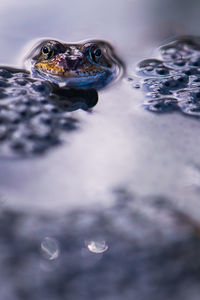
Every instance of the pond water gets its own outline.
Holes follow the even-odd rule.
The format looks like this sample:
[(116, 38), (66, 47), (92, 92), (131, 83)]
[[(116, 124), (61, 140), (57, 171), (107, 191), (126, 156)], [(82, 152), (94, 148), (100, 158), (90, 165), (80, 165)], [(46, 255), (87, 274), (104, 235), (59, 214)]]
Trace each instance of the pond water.
[[(10, 0), (0, 0), (0, 36), (1, 46), (0, 65), (21, 67), (23, 55), (35, 39), (48, 37), (68, 42), (95, 38), (109, 41), (126, 65), (126, 73), (122, 79), (109, 87), (100, 91), (98, 102), (90, 111), (78, 110), (69, 113), (69, 117), (75, 118), (79, 123), (78, 129), (70, 132), (63, 133), (64, 143), (48, 151), (43, 155), (30, 158), (0, 158), (0, 193), (2, 208), (12, 212), (14, 216), (6, 215), (5, 232), (8, 228), (11, 237), (15, 230), (8, 226), (12, 216), (19, 227), (16, 236), (20, 236), (21, 243), (28, 236), (32, 237), (37, 247), (41, 243), (41, 254), (54, 262), (62, 253), (62, 246), (70, 251), (64, 254), (65, 266), (73, 269), (73, 274), (66, 274), (61, 265), (63, 260), (57, 265), (51, 265), (38, 259), (34, 266), (34, 254), (21, 272), (23, 282), (26, 274), (31, 274), (31, 278), (37, 278), (30, 290), (34, 290), (33, 299), (43, 299), (51, 294), (44, 282), (50, 276), (53, 283), (57, 274), (59, 279), (65, 275), (74, 276), (78, 269), (78, 262), (83, 271), (86, 266), (83, 257), (87, 257), (87, 268), (94, 270), (99, 263), (104, 251), (108, 254), (105, 263), (105, 273), (98, 273), (98, 276), (87, 273), (86, 277), (75, 280), (68, 290), (73, 299), (92, 299), (87, 290), (87, 280), (94, 276), (100, 283), (103, 277), (111, 286), (101, 294), (99, 285), (96, 299), (118, 299), (131, 299), (132, 291), (125, 284), (123, 298), (119, 297), (118, 284), (118, 271), (124, 266), (122, 278), (126, 272), (126, 283), (130, 279), (129, 268), (129, 260), (132, 249), (129, 241), (134, 236), (138, 249), (151, 246), (148, 255), (135, 249), (134, 263), (138, 272), (143, 272), (143, 262), (154, 257), (153, 249), (159, 249), (156, 232), (162, 230), (161, 247), (189, 233), (177, 228), (170, 212), (165, 213), (152, 207), (150, 199), (163, 199), (186, 219), (188, 224), (195, 224), (199, 229), (200, 209), (199, 195), (200, 183), (200, 134), (200, 119), (184, 115), (177, 111), (165, 114), (158, 114), (145, 110), (143, 104), (145, 96), (140, 89), (135, 89), (127, 79), (129, 75), (134, 75), (136, 63), (144, 59), (156, 58), (158, 54), (158, 47), (180, 35), (200, 35), (199, 16), (200, 2), (193, 0), (162, 0), (111, 0), (93, 1), (89, 0), (59, 1), (40, 0), (30, 1), (20, 0), (15, 2)], [(146, 299), (149, 291), (153, 292), (152, 280), (158, 280), (151, 277), (151, 265), (148, 261), (146, 275), (137, 282), (135, 296), (139, 299)], [(127, 201), (135, 197), (134, 207), (141, 218), (141, 222), (130, 213), (128, 209), (118, 213), (112, 208), (116, 200), (116, 194), (118, 200)], [(9, 298), (15, 279), (8, 280), (11, 269), (4, 278), (8, 288), (2, 291)], [(197, 299), (194, 291), (194, 298), (188, 297), (189, 291), (193, 294), (191, 285), (186, 294), (181, 291), (178, 299)], [(78, 248), (83, 250), (74, 270), (70, 264), (71, 259), (76, 262)], [(33, 214), (39, 218), (29, 218), (20, 220), (21, 214)], [(41, 294), (35, 292), (43, 283), (46, 287)], [(75, 210), (84, 209), (84, 215), (76, 215)], [(92, 251), (99, 253), (101, 258), (90, 256)], [(97, 222), (94, 208), (101, 211)], [(149, 288), (142, 292), (143, 281)], [(63, 216), (66, 212), (68, 216), (65, 226)], [(20, 244), (19, 251), (29, 251)], [(174, 255), (171, 267), (176, 263), (176, 255)], [(6, 255), (6, 246), (3, 250), (3, 262)], [(192, 255), (185, 260), (190, 265)], [(85, 247), (78, 244), (83, 238)], [(113, 236), (113, 240), (111, 244), (106, 240)], [(73, 244), (73, 238), (77, 238), (77, 244)], [(79, 287), (82, 294), (76, 294)], [(27, 300), (25, 293), (21, 299)], [(50, 299), (63, 299), (55, 296)], [(120, 256), (119, 265), (115, 264)], [(45, 269), (46, 275), (40, 275)], [(63, 295), (60, 289), (57, 295)], [(161, 300), (165, 299), (161, 291)], [(117, 246), (112, 253), (112, 246)], [(164, 257), (171, 254), (164, 252)], [(65, 232), (68, 244), (63, 234)], [(19, 216), (14, 215), (18, 210)], [(195, 289), (199, 291), (196, 284)]]

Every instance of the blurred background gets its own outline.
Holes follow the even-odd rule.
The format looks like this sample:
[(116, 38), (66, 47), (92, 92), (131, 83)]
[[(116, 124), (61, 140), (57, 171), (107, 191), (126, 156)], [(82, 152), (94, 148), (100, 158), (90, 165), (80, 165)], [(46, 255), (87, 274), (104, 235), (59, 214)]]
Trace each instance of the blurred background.
[(20, 52), (27, 43), (34, 39), (42, 37), (52, 37), (66, 41), (77, 41), (90, 38), (96, 38), (108, 40), (122, 53), (126, 53), (123, 58), (128, 61), (133, 60), (135, 56), (140, 56), (148, 52), (149, 48), (177, 35), (194, 34), (199, 34), (199, 16), (200, 4), (198, 0), (124, 0), (94, 1), (88, 0), (62, 1), (40, 0), (29, 1), (21, 0), (17, 1), (11, 0), (2, 0), (0, 4), (0, 37), (3, 48), (1, 52), (0, 61), (2, 63), (17, 64)]

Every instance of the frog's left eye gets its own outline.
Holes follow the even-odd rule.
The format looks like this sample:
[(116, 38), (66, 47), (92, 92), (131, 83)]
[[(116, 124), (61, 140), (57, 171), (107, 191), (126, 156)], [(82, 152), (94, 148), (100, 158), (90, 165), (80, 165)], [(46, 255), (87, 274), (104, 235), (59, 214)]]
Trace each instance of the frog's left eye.
[(93, 45), (90, 49), (89, 55), (91, 60), (95, 62), (96, 64), (102, 55), (101, 49), (99, 48), (95, 45)]
[(42, 50), (42, 54), (46, 57), (45, 58), (49, 59), (53, 57), (54, 55), (54, 50), (52, 46), (50, 45), (45, 45), (44, 47), (43, 45), (41, 52)]

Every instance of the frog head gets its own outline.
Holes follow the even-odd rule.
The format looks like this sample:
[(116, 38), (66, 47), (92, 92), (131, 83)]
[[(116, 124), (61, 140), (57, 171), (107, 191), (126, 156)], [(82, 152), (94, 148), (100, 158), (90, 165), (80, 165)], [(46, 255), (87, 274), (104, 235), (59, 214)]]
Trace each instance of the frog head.
[(43, 40), (36, 44), (26, 57), (26, 65), (33, 76), (49, 80), (57, 84), (62, 87), (75, 88), (91, 88), (100, 89), (119, 77), (122, 72), (122, 64), (115, 54), (111, 45), (104, 41), (94, 40), (77, 43), (71, 43), (67, 44), (54, 40)]

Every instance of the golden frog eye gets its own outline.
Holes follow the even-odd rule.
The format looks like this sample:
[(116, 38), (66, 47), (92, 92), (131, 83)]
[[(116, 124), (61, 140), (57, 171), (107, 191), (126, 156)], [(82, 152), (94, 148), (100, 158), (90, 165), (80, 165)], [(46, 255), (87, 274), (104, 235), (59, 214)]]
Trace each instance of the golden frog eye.
[(101, 49), (99, 48), (95, 45), (93, 45), (90, 49), (89, 55), (91, 60), (95, 62), (96, 64), (102, 55)]
[(51, 45), (46, 45), (42, 47), (42, 53), (45, 57), (45, 58), (49, 59), (53, 57), (54, 55), (54, 50)]

